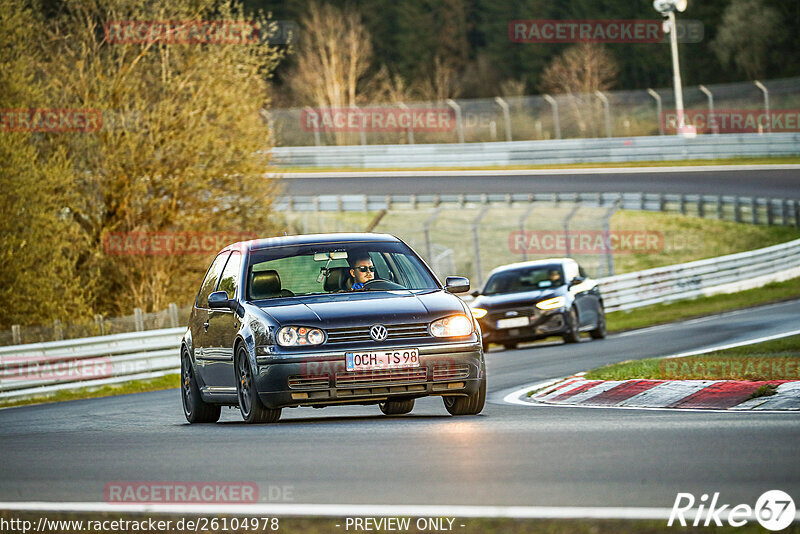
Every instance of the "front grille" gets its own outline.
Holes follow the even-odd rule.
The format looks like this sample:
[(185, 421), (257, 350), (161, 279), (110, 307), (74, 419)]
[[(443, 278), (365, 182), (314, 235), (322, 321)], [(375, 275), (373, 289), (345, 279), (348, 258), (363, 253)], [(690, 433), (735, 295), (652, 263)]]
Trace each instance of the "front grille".
[[(371, 326), (348, 327), (327, 329), (327, 344), (340, 343), (344, 343), (364, 341), (372, 341), (370, 334)], [(405, 324), (385, 325), (388, 332), (386, 341), (429, 337), (428, 328), (427, 323), (414, 323), (410, 324)]]
[(458, 364), (460, 365), (442, 366), (433, 368), (432, 375), (434, 381), (444, 381), (461, 379), (469, 377), (469, 365), (465, 364)]
[(412, 368), (408, 369), (396, 369), (376, 371), (352, 372), (345, 372), (337, 373), (335, 377), (335, 383), (337, 388), (371, 387), (421, 383), (426, 382), (427, 374), (426, 368)]
[(327, 375), (318, 376), (308, 375), (293, 375), (288, 378), (288, 387), (291, 389), (321, 389), (328, 388), (329, 384), (329, 379)]

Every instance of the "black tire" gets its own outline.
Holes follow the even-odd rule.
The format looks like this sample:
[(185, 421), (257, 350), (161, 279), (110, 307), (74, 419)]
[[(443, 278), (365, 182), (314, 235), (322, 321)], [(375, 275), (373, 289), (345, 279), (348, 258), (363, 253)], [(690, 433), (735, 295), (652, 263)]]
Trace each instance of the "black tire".
[(486, 396), (486, 377), (485, 370), (480, 386), (479, 391), (473, 395), (466, 397), (458, 397), (446, 396), (442, 397), (446, 409), (450, 414), (455, 416), (466, 415), (476, 415), (480, 413), (484, 407)]
[(515, 350), (519, 344), (511, 342), (513, 343), (503, 343), (504, 348), (507, 350)]
[(214, 423), (219, 420), (221, 412), (221, 406), (208, 403), (202, 400), (200, 393), (188, 353), (184, 350), (181, 355), (181, 387), (182, 403), (185, 416), (189, 423)]
[(386, 415), (399, 415), (406, 414), (412, 411), (414, 407), (415, 401), (414, 399), (402, 399), (400, 400), (388, 400), (379, 404), (381, 411)]
[(237, 383), (237, 393), (240, 411), (245, 422), (250, 424), (263, 423), (273, 423), (278, 421), (281, 415), (281, 408), (270, 409), (264, 406), (259, 397), (256, 390), (248, 355), (244, 348), (240, 346), (235, 361), (235, 368)]
[(599, 314), (597, 324), (595, 329), (589, 332), (592, 339), (604, 339), (606, 336), (606, 322), (604, 310), (602, 307), (599, 310)]
[(567, 322), (568, 332), (562, 336), (565, 343), (580, 343), (579, 321), (577, 313), (574, 307), (570, 309), (567, 318)]

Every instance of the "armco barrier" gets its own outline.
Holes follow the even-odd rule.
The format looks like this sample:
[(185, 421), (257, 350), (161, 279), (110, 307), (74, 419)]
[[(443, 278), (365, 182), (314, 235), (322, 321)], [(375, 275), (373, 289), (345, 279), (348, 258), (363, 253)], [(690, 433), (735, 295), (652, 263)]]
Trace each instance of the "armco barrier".
[[(65, 389), (102, 385), (136, 379), (150, 378), (179, 372), (179, 342), (185, 328), (167, 329), (71, 340), (4, 347), (0, 348), (0, 399), (13, 399)], [(738, 291), (770, 282), (800, 276), (800, 239), (794, 241), (757, 250), (599, 279), (607, 311), (628, 310), (643, 306), (716, 293)], [(97, 373), (61, 372), (65, 369), (81, 369), (82, 363), (101, 370)], [(30, 376), (20, 380), (19, 372)]]
[(559, 140), (413, 145), (365, 145), (273, 147), (271, 163), (278, 166), (305, 167), (393, 168), (490, 166), (650, 161), (674, 161), (679, 160), (732, 158), (746, 156), (768, 157), (800, 155), (800, 132), (794, 133), (700, 135), (694, 138), (672, 135), (619, 138), (567, 139)]

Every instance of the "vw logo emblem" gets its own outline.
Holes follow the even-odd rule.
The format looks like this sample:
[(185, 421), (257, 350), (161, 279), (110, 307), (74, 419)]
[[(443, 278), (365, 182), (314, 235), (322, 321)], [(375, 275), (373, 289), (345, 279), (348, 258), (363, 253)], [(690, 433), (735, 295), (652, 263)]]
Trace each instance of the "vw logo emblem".
[(373, 340), (377, 341), (381, 341), (385, 340), (388, 334), (387, 328), (383, 325), (379, 324), (375, 324), (370, 329), (370, 335)]

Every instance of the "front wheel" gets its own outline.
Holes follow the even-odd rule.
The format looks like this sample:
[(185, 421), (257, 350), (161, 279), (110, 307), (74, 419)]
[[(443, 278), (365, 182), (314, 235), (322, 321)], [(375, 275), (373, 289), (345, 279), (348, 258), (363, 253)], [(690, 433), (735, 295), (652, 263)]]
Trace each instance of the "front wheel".
[(189, 423), (213, 423), (219, 420), (221, 412), (221, 406), (207, 403), (203, 401), (196, 380), (188, 353), (183, 351), (181, 357), (181, 382), (182, 403), (185, 416)]
[(379, 404), (380, 410), (386, 415), (399, 415), (406, 414), (412, 411), (414, 407), (415, 401), (414, 399), (403, 399), (401, 400), (388, 400)]
[(486, 391), (486, 379), (485, 372), (480, 384), (479, 391), (473, 395), (466, 397), (442, 397), (445, 408), (450, 414), (455, 416), (464, 415), (476, 415), (480, 413), (485, 405)]
[(568, 314), (567, 318), (567, 322), (568, 332), (562, 336), (565, 342), (566, 343), (576, 343), (580, 342), (579, 320), (575, 308), (571, 308)]
[(606, 322), (604, 310), (601, 307), (598, 312), (598, 318), (597, 323), (595, 329), (589, 332), (592, 339), (604, 339), (606, 336)]
[(246, 423), (270, 423), (277, 422), (281, 415), (281, 408), (274, 409), (268, 408), (261, 402), (256, 390), (252, 371), (250, 365), (248, 355), (246, 349), (240, 347), (236, 357), (237, 391), (240, 410), (243, 418)]

